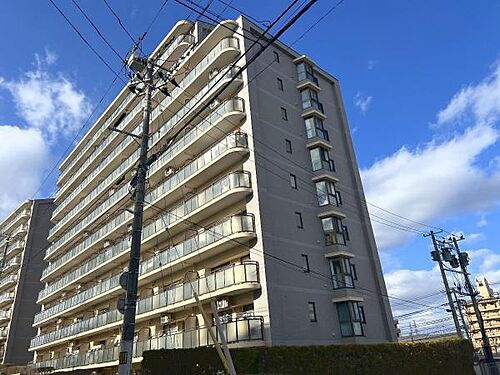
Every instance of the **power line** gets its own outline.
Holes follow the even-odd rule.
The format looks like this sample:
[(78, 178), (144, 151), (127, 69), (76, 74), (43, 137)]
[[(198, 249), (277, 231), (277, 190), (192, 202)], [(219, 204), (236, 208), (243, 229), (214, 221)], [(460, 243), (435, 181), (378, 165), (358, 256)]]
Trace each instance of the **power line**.
[[(113, 15), (119, 24), (121, 28), (128, 36), (133, 43), (135, 43), (135, 40), (133, 36), (132, 36), (124, 25), (121, 19), (120, 18), (110, 5), (107, 0), (103, 0), (105, 4), (110, 11)], [(53, 0), (49, 0), (51, 1)]]
[(122, 83), (126, 84), (126, 83), (119, 75), (106, 61), (95, 48), (94, 48), (74, 25), (65, 14), (55, 3), (53, 0), (49, 0), (49, 1), (56, 9), (59, 13), (66, 21), (82, 40), (88, 47), (99, 59), (110, 71), (122, 81)]
[(116, 50), (108, 41), (101, 32), (95, 24), (89, 17), (84, 10), (80, 7), (76, 1), (77, 0), (71, 0), (73, 3), (82, 14), (88, 22), (89, 22), (100, 37), (106, 44), (123, 63), (123, 59), (121, 56)]

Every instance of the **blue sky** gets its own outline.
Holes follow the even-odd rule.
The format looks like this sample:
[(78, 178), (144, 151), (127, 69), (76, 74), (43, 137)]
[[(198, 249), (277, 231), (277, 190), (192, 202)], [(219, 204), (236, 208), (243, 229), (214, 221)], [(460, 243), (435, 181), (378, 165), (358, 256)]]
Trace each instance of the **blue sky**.
[[(473, 272), (485, 274), (494, 282), (500, 282), (500, 252), (496, 243), (498, 235), (500, 188), (498, 130), (500, 114), (499, 3), (495, 1), (422, 1), (418, 2), (384, 1), (376, 2), (347, 0), (295, 45), (297, 50), (312, 57), (319, 65), (340, 79), (346, 108), (369, 201), (412, 219), (467, 234), (469, 239), (462, 244), (473, 253)], [(7, 183), (0, 189), (0, 212), (2, 216), (20, 201), (31, 196), (50, 166), (55, 162), (114, 76), (90, 51), (69, 27), (48, 1), (19, 1), (5, 3), (0, 16), (0, 32), (4, 35), (0, 68), (0, 172), (7, 181), (23, 180), (15, 186)], [(412, 299), (439, 290), (439, 278), (429, 258), (429, 240), (374, 222), (390, 294)], [(163, 1), (142, 2), (109, 0), (134, 37), (141, 34), (153, 18)], [(85, 9), (116, 49), (123, 55), (131, 43), (101, 0), (78, 0), (79, 4)], [(143, 49), (150, 51), (178, 19), (185, 18), (190, 12), (170, 0), (147, 36)], [(120, 62), (98, 38), (70, 1), (56, 1), (95, 47), (116, 70)], [(261, 20), (272, 19), (287, 5), (287, 1), (251, 1), (234, 0), (233, 5)], [(282, 38), (284, 42), (291, 42), (330, 8), (333, 2), (320, 0), (307, 15)], [(372, 213), (389, 220), (403, 222), (398, 218), (372, 207)], [(43, 187), (42, 195), (50, 195), (53, 190), (53, 178)], [(215, 0), (210, 8), (218, 13), (226, 7)], [(416, 306), (398, 305), (397, 311), (413, 310)], [(423, 303), (439, 302), (438, 297), (422, 299)], [(402, 223), (423, 230), (429, 229), (410, 222)], [(224, 14), (229, 18), (237, 14), (227, 8)], [(113, 94), (120, 89), (116, 84)]]

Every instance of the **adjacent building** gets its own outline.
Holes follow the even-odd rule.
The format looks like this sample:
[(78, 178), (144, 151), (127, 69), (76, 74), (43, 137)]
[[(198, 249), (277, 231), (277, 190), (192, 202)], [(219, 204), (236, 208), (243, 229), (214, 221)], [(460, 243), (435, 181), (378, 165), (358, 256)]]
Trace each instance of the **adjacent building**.
[[(476, 279), (476, 287), (479, 294), (478, 299), (479, 310), (480, 310), (487, 336), (488, 336), (490, 345), (494, 354), (500, 354), (500, 295), (492, 290), (486, 278)], [(472, 303), (467, 303), (465, 306), (465, 310), (472, 342), (474, 347), (478, 351), (482, 349), (482, 337)]]
[[(249, 49), (262, 30), (243, 17), (216, 25), (179, 21), (151, 55), (160, 67), (174, 72), (175, 80), (153, 94), (150, 148), (153, 154), (184, 124), (189, 124), (171, 147), (150, 166), (145, 204), (134, 361), (139, 362), (143, 351), (158, 348), (187, 348), (211, 344), (206, 329), (214, 323), (203, 319), (193, 297), (195, 290), (210, 315), (210, 301), (215, 301), (230, 346), (335, 344), (339, 343), (376, 343), (396, 340), (394, 326), (342, 100), (338, 81), (308, 58), (279, 42), (269, 48), (216, 99), (213, 92), (236, 76), (237, 68), (230, 65), (243, 66), (256, 48)], [(37, 298), (42, 310), (33, 318), (37, 334), (31, 342), (36, 368), (57, 371), (86, 370), (105, 372), (117, 365), (122, 317), (115, 304), (122, 293), (118, 278), (128, 265), (133, 203), (130, 184), (138, 158), (138, 145), (134, 138), (108, 128), (140, 134), (143, 103), (130, 89), (124, 88), (62, 163), (52, 219), (55, 224), (47, 237), (51, 243), (44, 256), (48, 264), (41, 277), (44, 286)], [(207, 100), (212, 103), (200, 116), (194, 114)]]
[(9, 366), (25, 366), (33, 359), (33, 353), (28, 350), (31, 338), (38, 332), (32, 325), (35, 314), (40, 311), (40, 307), (36, 302), (39, 291), (43, 288), (40, 280), (41, 274), (46, 265), (44, 259), (44, 251), (48, 245), (47, 238), (49, 229), (53, 226), (50, 220), (54, 207), (52, 199), (27, 200), (5, 218), (0, 224), (0, 355), (2, 367)]

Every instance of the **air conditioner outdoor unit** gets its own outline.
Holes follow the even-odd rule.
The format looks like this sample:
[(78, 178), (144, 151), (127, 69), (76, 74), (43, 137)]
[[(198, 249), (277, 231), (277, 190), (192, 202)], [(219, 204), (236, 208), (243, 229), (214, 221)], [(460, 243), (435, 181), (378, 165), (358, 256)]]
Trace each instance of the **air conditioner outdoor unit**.
[(110, 189), (108, 192), (108, 196), (112, 196), (115, 192), (115, 190), (114, 189)]
[(223, 298), (217, 301), (217, 309), (224, 309), (228, 308), (230, 304), (229, 302), (229, 298), (225, 297), (227, 298)]
[(216, 99), (214, 99), (210, 104), (210, 109), (214, 109), (220, 105), (220, 100)]
[(209, 80), (213, 79), (218, 73), (219, 75), (219, 70), (217, 69), (215, 69), (209, 72)]
[(165, 170), (165, 177), (169, 177), (171, 175), (175, 172), (175, 169), (171, 167), (167, 167)]
[(167, 324), (171, 322), (172, 320), (172, 316), (169, 314), (167, 314), (162, 316), (161, 315), (160, 320), (161, 324)]
[(106, 248), (111, 246), (112, 244), (110, 240), (105, 240), (103, 243), (103, 248)]

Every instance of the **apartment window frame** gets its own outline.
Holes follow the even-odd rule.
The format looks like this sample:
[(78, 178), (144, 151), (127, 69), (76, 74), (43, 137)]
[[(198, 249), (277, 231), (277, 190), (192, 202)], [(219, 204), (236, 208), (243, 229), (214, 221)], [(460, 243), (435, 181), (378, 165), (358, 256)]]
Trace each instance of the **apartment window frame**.
[(316, 193), (318, 201), (318, 206), (323, 207), (328, 205), (337, 206), (341, 206), (342, 202), (340, 194), (337, 190), (334, 182), (329, 180), (320, 180), (315, 183)]
[(303, 260), (304, 265), (303, 270), (304, 273), (309, 273), (310, 271), (310, 269), (309, 258), (307, 254), (301, 254), (301, 256)]
[(330, 140), (328, 131), (325, 129), (324, 125), (323, 120), (315, 116), (311, 116), (304, 119), (305, 126), (306, 130), (306, 137), (309, 139), (317, 137), (328, 141)]
[(310, 322), (314, 323), (318, 321), (317, 318), (317, 313), (316, 306), (315, 302), (309, 301), (307, 307), (308, 317)]
[(310, 153), (312, 168), (313, 171), (318, 171), (323, 169), (331, 172), (335, 172), (335, 165), (333, 159), (331, 159), (329, 152), (326, 148), (319, 146), (310, 149)]
[(295, 219), (297, 227), (297, 228), (302, 229), (304, 228), (303, 220), (301, 212), (295, 212)]
[(344, 302), (337, 302), (336, 305), (341, 334), (342, 337), (348, 337), (365, 336), (363, 324), (366, 324), (366, 319), (364, 309), (357, 301), (346, 301)]
[(295, 175), (291, 173), (290, 174), (290, 185), (293, 189), (297, 189), (297, 179), (296, 175)]
[(285, 121), (288, 121), (288, 118), (287, 109), (283, 107), (281, 107), (281, 119)]
[(298, 82), (300, 82), (305, 80), (309, 80), (313, 82), (314, 84), (319, 85), (318, 79), (315, 75), (313, 67), (308, 63), (304, 61), (301, 62), (296, 65), (297, 73), (297, 78)]
[(326, 246), (335, 245), (347, 245), (347, 243), (350, 239), (347, 227), (343, 224), (342, 219), (332, 215), (322, 218), (321, 222), (324, 233)]
[(273, 62), (274, 61), (278, 63), (280, 63), (280, 55), (277, 51), (273, 51), (274, 58)]
[(312, 108), (316, 109), (322, 113), (324, 113), (324, 110), (323, 105), (319, 100), (318, 92), (317, 91), (310, 88), (305, 88), (301, 90), (300, 91), (300, 96), (303, 110), (307, 110), (311, 108)]
[(279, 91), (284, 91), (284, 87), (283, 80), (281, 78), (277, 77), (276, 80), (277, 78), (277, 87)]
[(357, 280), (354, 276), (355, 269), (353, 270), (353, 265), (349, 257), (339, 256), (330, 259), (329, 264), (332, 280), (333, 289), (354, 289), (355, 285), (354, 280)]
[(290, 154), (294, 153), (293, 152), (292, 144), (291, 140), (287, 139), (285, 139), (285, 151)]

